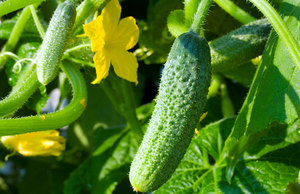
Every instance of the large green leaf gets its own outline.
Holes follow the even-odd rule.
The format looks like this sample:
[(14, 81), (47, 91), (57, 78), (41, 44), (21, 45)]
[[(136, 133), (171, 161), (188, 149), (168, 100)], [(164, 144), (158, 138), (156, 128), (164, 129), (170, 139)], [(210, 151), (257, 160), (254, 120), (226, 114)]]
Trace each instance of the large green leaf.
[[(299, 118), (300, 108), (300, 74), (281, 39), (279, 39), (277, 34), (273, 31), (270, 36), (266, 48), (266, 50), (263, 55), (261, 64), (259, 66), (247, 97), (234, 125), (232, 133), (226, 143), (226, 151), (228, 154), (228, 179), (232, 175), (234, 167), (237, 162), (244, 151), (248, 150), (261, 136), (265, 135), (267, 130), (269, 130), (273, 123), (284, 123), (290, 126), (295, 124)], [(296, 40), (300, 41), (300, 21), (300, 13), (298, 9), (300, 1), (287, 0), (282, 3), (280, 11), (281, 14), (285, 15), (284, 19), (289, 29), (292, 33)]]
[[(128, 128), (124, 129), (120, 128), (119, 132), (114, 134), (109, 137), (106, 136), (107, 139), (92, 153), (90, 157), (79, 166), (71, 175), (65, 184), (64, 192), (67, 194), (72, 193), (82, 193), (86, 192), (93, 193), (112, 193), (115, 189), (119, 182), (126, 177), (129, 171), (130, 164), (138, 148), (138, 144), (132, 134)], [(148, 124), (149, 119), (153, 110), (154, 103), (150, 103), (140, 107), (137, 110), (137, 115), (143, 125), (142, 128), (145, 130)], [(86, 187), (87, 184), (90, 187)]]
[[(154, 193), (243, 193), (284, 193), (286, 187), (289, 182), (293, 182), (297, 178), (300, 167), (300, 159), (298, 156), (300, 153), (300, 143), (294, 144), (284, 148), (268, 153), (258, 159), (252, 159), (248, 158), (239, 162), (236, 167), (236, 170), (230, 185), (226, 179), (226, 165), (222, 159), (222, 150), (224, 147), (224, 141), (227, 137), (234, 123), (235, 118), (229, 118), (211, 124), (202, 129), (199, 136), (194, 138), (188, 150), (181, 163), (169, 181)], [(277, 142), (283, 142), (286, 140), (278, 138)], [(261, 140), (259, 144), (263, 145), (267, 141)], [(210, 154), (214, 159), (209, 159)], [(289, 135), (290, 131), (284, 131)], [(283, 128), (279, 126), (280, 130)]]
[(112, 193), (118, 182), (119, 182), (127, 175), (129, 168), (130, 163), (137, 149), (137, 144), (132, 136), (131, 138), (131, 133), (126, 133), (114, 146), (104, 152), (97, 153), (97, 151), (91, 156), (74, 171), (65, 183), (64, 193), (68, 194), (71, 193), (81, 193), (89, 191), (91, 193)]
[(296, 143), (300, 141), (300, 134), (299, 136), (300, 128), (300, 121), (299, 119), (291, 125), (288, 125), (280, 123), (275, 123), (271, 126), (269, 131), (267, 131), (268, 133), (260, 139), (261, 140), (254, 145), (251, 149), (244, 153), (243, 158), (250, 158), (254, 159), (259, 158), (267, 153), (290, 145)]

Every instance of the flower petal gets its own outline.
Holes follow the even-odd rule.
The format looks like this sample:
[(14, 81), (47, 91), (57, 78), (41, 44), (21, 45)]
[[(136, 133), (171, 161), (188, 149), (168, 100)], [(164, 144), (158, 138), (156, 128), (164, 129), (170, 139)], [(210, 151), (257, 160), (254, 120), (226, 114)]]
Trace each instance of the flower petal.
[(44, 131), (34, 132), (16, 135), (14, 136), (5, 136), (1, 137), (1, 140), (4, 145), (9, 148), (13, 148), (21, 154), (25, 156), (38, 156), (36, 155), (44, 156), (48, 156), (52, 155), (55, 156), (59, 156), (61, 153), (65, 148), (65, 139), (61, 136), (60, 136), (58, 131), (56, 130), (50, 130), (48, 131)]
[(109, 72), (110, 64), (111, 59), (110, 58), (108, 53), (106, 49), (103, 49), (102, 52), (98, 52), (95, 54), (93, 59), (95, 64), (97, 78), (91, 83), (94, 84), (100, 83), (102, 79), (106, 78)]
[(107, 4), (102, 11), (100, 15), (94, 20), (87, 24), (83, 26), (85, 33), (90, 39), (92, 43), (91, 47), (93, 52), (95, 51), (99, 51), (104, 45), (107, 41), (108, 40), (112, 39), (113, 34), (119, 22), (121, 11), (121, 7), (118, 0), (112, 0), (107, 3)]
[(105, 32), (104, 32), (106, 36), (106, 40), (110, 40), (113, 36), (113, 34), (118, 25), (121, 13), (121, 7), (118, 0), (113, 0), (109, 1), (103, 10), (102, 9), (101, 15), (103, 18), (103, 28)]
[(105, 34), (103, 28), (103, 18), (101, 15), (94, 20), (87, 24), (83, 26), (84, 31), (91, 41), (91, 49), (94, 53), (94, 51), (98, 51), (102, 48), (104, 47), (105, 41), (104, 43)]
[(111, 41), (111, 43), (112, 47), (125, 49), (128, 50), (135, 46), (138, 41), (139, 35), (139, 29), (137, 25), (136, 26), (136, 21), (132, 16), (122, 19), (118, 25), (117, 30), (115, 33), (115, 36), (113, 41)]
[(132, 82), (138, 83), (137, 77), (137, 73), (138, 63), (136, 57), (131, 53), (126, 51), (115, 49), (111, 49), (110, 52), (111, 52), (112, 64), (114, 68), (115, 73), (120, 77), (129, 81)]

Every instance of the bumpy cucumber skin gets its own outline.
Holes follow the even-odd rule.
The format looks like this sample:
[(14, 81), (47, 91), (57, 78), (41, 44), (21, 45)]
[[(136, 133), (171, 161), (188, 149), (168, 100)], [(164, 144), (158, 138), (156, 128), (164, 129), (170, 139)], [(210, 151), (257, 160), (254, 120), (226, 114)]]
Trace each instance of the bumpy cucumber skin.
[(204, 38), (192, 32), (188, 32), (179, 36), (174, 42), (163, 71), (158, 95), (156, 101), (156, 105), (145, 136), (131, 165), (129, 176), (132, 185), (135, 191), (146, 192), (154, 191), (167, 181), (177, 167), (185, 153), (192, 139), (196, 125), (200, 117), (206, 102), (206, 99), (211, 79), (211, 65), (210, 50), (207, 42)]
[(213, 72), (223, 72), (227, 70), (235, 68), (244, 63), (258, 56), (263, 52), (271, 30), (272, 28), (268, 20), (266, 18), (264, 19), (257, 20), (241, 27), (225, 35), (210, 42), (209, 44), (211, 51)]
[(37, 73), (39, 82), (46, 86), (50, 82), (56, 77), (58, 70), (60, 61), (68, 39), (72, 30), (72, 29), (76, 15), (76, 11), (75, 6), (73, 2), (66, 1), (59, 5), (55, 11), (50, 22), (46, 33), (40, 49), (38, 53), (37, 66)]

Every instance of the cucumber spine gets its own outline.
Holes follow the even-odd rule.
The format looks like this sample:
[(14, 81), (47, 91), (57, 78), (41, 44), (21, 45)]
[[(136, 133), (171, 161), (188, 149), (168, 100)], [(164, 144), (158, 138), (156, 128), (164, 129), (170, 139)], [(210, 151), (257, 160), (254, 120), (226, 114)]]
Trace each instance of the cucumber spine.
[(163, 71), (155, 108), (146, 133), (131, 166), (129, 175), (130, 181), (135, 191), (146, 192), (154, 191), (167, 181), (171, 176), (177, 167), (185, 153), (192, 139), (197, 122), (198, 122), (204, 108), (211, 79), (211, 65), (210, 50), (207, 41), (199, 35), (192, 32), (187, 32), (176, 38), (173, 44)]

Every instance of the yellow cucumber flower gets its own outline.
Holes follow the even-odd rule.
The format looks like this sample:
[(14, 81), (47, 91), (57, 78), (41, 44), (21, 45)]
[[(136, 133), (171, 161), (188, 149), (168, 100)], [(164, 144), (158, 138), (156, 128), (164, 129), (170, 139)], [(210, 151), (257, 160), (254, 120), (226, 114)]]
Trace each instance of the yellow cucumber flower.
[(65, 139), (61, 136), (59, 135), (59, 131), (55, 130), (49, 130), (47, 131), (43, 131), (27, 133), (11, 136), (3, 136), (1, 137), (1, 141), (4, 145), (6, 147), (10, 149), (12, 148), (18, 152), (22, 155), (27, 156), (48, 156), (52, 155), (55, 156), (59, 156), (61, 153), (65, 148)]
[(110, 0), (105, 7), (97, 18), (83, 27), (86, 35), (90, 38), (91, 42), (91, 50), (96, 53), (93, 58), (95, 65), (97, 78), (92, 82), (94, 84), (99, 83), (102, 79), (106, 78), (109, 72), (110, 65), (111, 63), (116, 74), (120, 77), (129, 81), (133, 82), (138, 83), (137, 78), (137, 73), (138, 63), (136, 57), (132, 53), (127, 51), (133, 47), (137, 43), (139, 36), (139, 29), (134, 18), (132, 17), (128, 17), (124, 18), (119, 21), (121, 12), (121, 7), (118, 0)]

